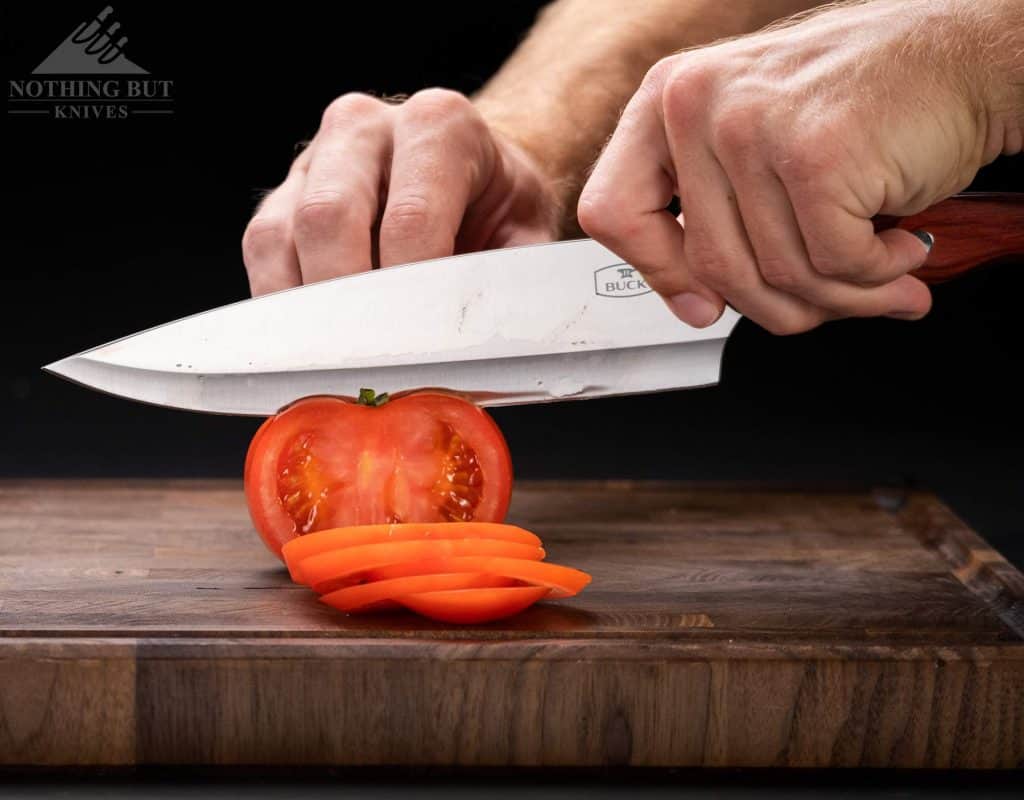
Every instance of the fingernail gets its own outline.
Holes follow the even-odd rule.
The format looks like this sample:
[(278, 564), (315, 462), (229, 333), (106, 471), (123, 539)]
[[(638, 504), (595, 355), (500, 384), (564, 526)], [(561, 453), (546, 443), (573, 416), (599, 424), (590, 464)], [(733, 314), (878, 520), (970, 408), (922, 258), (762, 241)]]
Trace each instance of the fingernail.
[(716, 321), (720, 315), (719, 309), (710, 302), (696, 293), (686, 292), (671, 296), (668, 300), (669, 305), (674, 314), (689, 325), (699, 328), (707, 327)]
[(913, 235), (917, 237), (925, 246), (930, 253), (931, 248), (934, 246), (935, 240), (934, 236), (928, 231), (919, 229), (912, 231)]

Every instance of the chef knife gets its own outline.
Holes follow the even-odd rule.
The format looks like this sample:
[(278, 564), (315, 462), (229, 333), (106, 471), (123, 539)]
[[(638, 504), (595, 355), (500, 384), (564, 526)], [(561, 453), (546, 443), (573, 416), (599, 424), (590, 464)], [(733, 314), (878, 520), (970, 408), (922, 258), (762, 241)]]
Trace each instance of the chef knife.
[[(357, 396), (363, 386), (392, 394), (421, 388), (441, 388), (462, 393), (484, 406), (558, 401), (706, 386), (718, 383), (723, 346), (741, 316), (730, 308), (712, 326), (699, 330), (679, 321), (634, 268), (591, 239), (480, 252), (361, 273), (243, 301), (158, 326), (49, 364), (44, 369), (86, 386), (146, 403), (212, 413), (267, 416), (300, 397), (315, 395)], [(943, 280), (995, 259), (1024, 253), (1024, 194), (969, 194), (948, 199), (913, 217), (876, 220), (876, 226), (929, 230), (936, 238), (936, 246), (918, 276), (927, 281)]]

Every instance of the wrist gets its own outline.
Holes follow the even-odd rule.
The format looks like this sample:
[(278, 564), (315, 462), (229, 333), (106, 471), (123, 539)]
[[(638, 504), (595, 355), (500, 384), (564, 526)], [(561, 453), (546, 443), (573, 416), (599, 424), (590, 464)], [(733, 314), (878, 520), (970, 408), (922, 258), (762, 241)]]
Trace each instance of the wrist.
[(983, 149), (985, 163), (990, 162), (1001, 154), (1009, 155), (1021, 152), (1024, 147), (1024, 4), (1019, 0), (958, 0), (954, 11), (962, 20), (976, 57), (977, 93), (986, 125), (986, 137)]

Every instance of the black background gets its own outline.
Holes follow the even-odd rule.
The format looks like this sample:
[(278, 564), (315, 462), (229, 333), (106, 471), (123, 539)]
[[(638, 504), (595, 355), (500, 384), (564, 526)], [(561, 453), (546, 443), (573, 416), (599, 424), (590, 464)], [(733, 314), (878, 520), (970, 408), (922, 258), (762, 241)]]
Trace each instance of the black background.
[[(105, 122), (6, 117), (3, 153), (4, 219), (0, 381), (0, 476), (239, 476), (246, 445), (258, 422), (157, 409), (87, 391), (39, 372), (41, 364), (132, 332), (248, 295), (238, 242), (259, 192), (282, 179), (296, 142), (312, 135), (325, 104), (344, 91), (409, 92), (435, 84), (474, 91), (514, 48), (541, 4), (537, 2), (422, 3), (238, 5), (246, 11), (218, 12), (212, 4), (118, 4), (116, 13), (130, 39), (126, 54), (155, 76), (175, 80), (175, 116)], [(696, 392), (496, 410), (521, 477), (620, 477), (920, 484), (934, 490), (1016, 563), (1024, 564), (1024, 425), (1021, 421), (1024, 341), (1019, 309), (1024, 288), (1024, 263), (977, 272), (935, 290), (935, 311), (919, 324), (882, 320), (835, 323), (803, 336), (776, 339), (745, 320), (728, 343), (721, 386)], [(2, 27), (5, 77), (25, 77), (75, 25), (99, 11), (98, 3), (4, 5)], [(987, 168), (973, 188), (1022, 190), (1019, 157)]]
[[(0, 406), (7, 422), (0, 437), (0, 475), (238, 475), (254, 421), (155, 409), (87, 391), (39, 372), (41, 364), (143, 328), (247, 296), (238, 240), (261, 190), (281, 181), (297, 142), (312, 135), (325, 104), (344, 91), (407, 92), (437, 84), (473, 92), (515, 47), (542, 3), (294, 4), (219, 16), (211, 5), (154, 4), (116, 7), (129, 41), (126, 53), (155, 76), (175, 80), (176, 115), (102, 122), (7, 117), (4, 156), (5, 222)], [(1020, 420), (1024, 334), (1019, 323), (1024, 271), (1013, 265), (978, 272), (936, 289), (932, 315), (919, 324), (884, 320), (836, 322), (807, 335), (777, 339), (744, 320), (727, 345), (722, 384), (714, 389), (496, 411), (521, 477), (652, 477), (805, 481), (912, 482), (933, 489), (1018, 563), (1024, 560), (1024, 427)], [(3, 30), (6, 77), (25, 77), (74, 26), (100, 9), (87, 4), (4, 6)], [(1002, 160), (983, 172), (974, 188), (1021, 189), (1020, 157)]]

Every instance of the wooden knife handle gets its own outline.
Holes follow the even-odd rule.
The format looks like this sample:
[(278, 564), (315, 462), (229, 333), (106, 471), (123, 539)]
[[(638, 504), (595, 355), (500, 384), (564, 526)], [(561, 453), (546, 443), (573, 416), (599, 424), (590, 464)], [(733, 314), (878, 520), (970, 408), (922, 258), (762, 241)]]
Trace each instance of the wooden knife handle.
[(937, 283), (950, 279), (975, 267), (1015, 256), (1024, 256), (1024, 193), (963, 193), (949, 198), (915, 215), (906, 217), (878, 217), (874, 219), (876, 231), (896, 227), (908, 230), (926, 230), (935, 237), (935, 242), (925, 266), (911, 273), (927, 283)]

